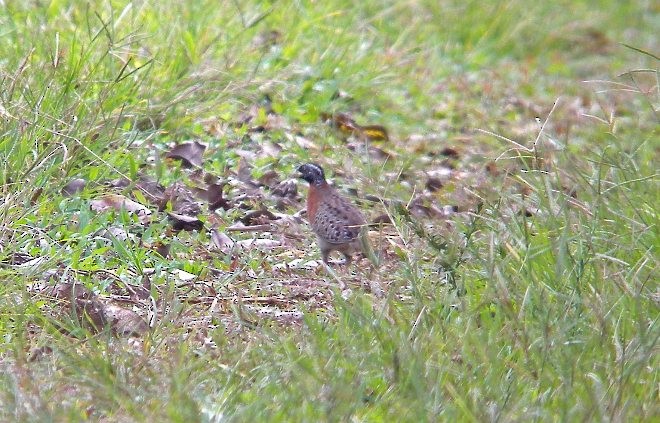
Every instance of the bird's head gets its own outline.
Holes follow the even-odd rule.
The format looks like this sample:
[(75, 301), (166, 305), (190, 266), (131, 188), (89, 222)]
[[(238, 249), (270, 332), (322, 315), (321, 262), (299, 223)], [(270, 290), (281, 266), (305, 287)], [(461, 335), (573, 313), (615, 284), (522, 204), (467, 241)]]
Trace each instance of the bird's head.
[(300, 174), (299, 177), (304, 180), (313, 185), (317, 186), (325, 183), (325, 178), (323, 169), (319, 165), (311, 163), (307, 163), (298, 167), (297, 170)]

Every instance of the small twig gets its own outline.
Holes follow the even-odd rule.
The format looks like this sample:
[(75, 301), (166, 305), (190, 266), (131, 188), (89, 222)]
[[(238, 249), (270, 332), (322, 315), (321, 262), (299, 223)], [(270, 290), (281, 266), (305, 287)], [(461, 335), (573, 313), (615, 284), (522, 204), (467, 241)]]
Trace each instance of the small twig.
[[(285, 299), (287, 298), (280, 298), (264, 296), (257, 297), (240, 297), (240, 302), (283, 305), (291, 305), (296, 303), (296, 301)], [(192, 298), (184, 302), (191, 304), (204, 304), (209, 303), (213, 304), (222, 301), (236, 301), (236, 296), (207, 296), (201, 297)]]
[(261, 224), (263, 225), (240, 226), (232, 226), (225, 228), (226, 231), (235, 232), (268, 232), (272, 231), (272, 226), (269, 224)]
[(418, 315), (409, 333), (408, 338), (410, 340), (412, 340), (414, 332), (415, 332), (420, 322), (422, 317), (424, 314), (426, 310), (426, 306), (427, 305), (423, 306)]
[(328, 264), (324, 263), (323, 264), (323, 265), (325, 269), (339, 285), (339, 286), (342, 291), (346, 288), (346, 284), (341, 280), (337, 274)]

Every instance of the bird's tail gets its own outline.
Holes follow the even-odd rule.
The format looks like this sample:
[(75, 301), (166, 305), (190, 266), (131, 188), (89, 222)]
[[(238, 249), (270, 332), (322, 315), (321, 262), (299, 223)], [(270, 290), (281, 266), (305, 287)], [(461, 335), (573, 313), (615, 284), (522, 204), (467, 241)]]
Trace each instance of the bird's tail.
[(371, 245), (369, 241), (368, 232), (368, 226), (363, 226), (360, 231), (360, 236), (359, 234), (361, 248), (364, 255), (370, 260), (374, 267), (379, 267), (381, 262), (380, 257), (376, 254)]

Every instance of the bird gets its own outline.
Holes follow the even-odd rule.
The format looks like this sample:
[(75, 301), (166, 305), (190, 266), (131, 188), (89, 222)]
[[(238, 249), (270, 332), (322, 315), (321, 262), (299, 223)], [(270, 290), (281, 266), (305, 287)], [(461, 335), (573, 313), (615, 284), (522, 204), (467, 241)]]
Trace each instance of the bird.
[(344, 255), (346, 268), (350, 265), (352, 259), (351, 254), (355, 252), (362, 252), (372, 263), (375, 267), (379, 266), (379, 261), (370, 245), (367, 234), (368, 230), (366, 219), (358, 208), (345, 198), (334, 188), (327, 183), (323, 169), (318, 164), (307, 163), (298, 167), (299, 177), (309, 183), (306, 208), (308, 221), (317, 238), (317, 242), (323, 262), (328, 265), (329, 255), (334, 251), (338, 251)]

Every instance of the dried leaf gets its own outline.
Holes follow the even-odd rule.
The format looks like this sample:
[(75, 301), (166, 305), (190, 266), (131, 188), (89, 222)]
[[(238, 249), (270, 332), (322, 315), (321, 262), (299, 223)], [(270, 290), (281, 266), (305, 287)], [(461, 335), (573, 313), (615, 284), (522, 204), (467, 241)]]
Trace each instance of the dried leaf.
[(117, 179), (111, 180), (106, 183), (106, 185), (112, 188), (124, 188), (128, 187), (131, 183), (130, 179), (124, 178), (123, 177)]
[(412, 200), (409, 205), (408, 209), (413, 216), (420, 217), (440, 218), (445, 217), (445, 213), (434, 204), (434, 198), (428, 195), (419, 195)]
[[(105, 317), (103, 311), (103, 304), (98, 300), (96, 295), (80, 283), (74, 282), (67, 282), (65, 283), (60, 283), (43, 291), (43, 294), (51, 296), (57, 299), (61, 300), (61, 309), (56, 313), (56, 317), (62, 322), (57, 323), (61, 332), (74, 335), (74, 327), (79, 325), (89, 330), (93, 333), (97, 333), (105, 327), (106, 323)], [(73, 327), (66, 323), (67, 321), (71, 322), (71, 318), (75, 322)]]
[(277, 157), (283, 151), (283, 147), (279, 144), (270, 141), (266, 141), (260, 144), (261, 152), (260, 157)]
[(253, 45), (258, 48), (269, 48), (282, 42), (283, 35), (279, 30), (265, 30), (256, 35), (253, 39), (252, 42)]
[(385, 205), (387, 205), (391, 202), (389, 200), (372, 194), (365, 194), (364, 196), (364, 200), (376, 203), (381, 203)]
[(426, 172), (429, 179), (436, 179), (443, 183), (447, 183), (453, 174), (453, 170), (450, 168), (445, 166), (441, 166), (437, 168)]
[(430, 178), (432, 177), (428, 178), (426, 183), (425, 186), (427, 190), (431, 192), (435, 192), (441, 189), (444, 185), (442, 181), (438, 178)]
[(345, 113), (339, 113), (332, 115), (323, 112), (320, 117), (325, 121), (329, 122), (332, 127), (347, 135), (353, 135), (361, 139), (364, 139), (372, 141), (389, 141), (389, 136), (385, 127), (381, 125), (369, 125), (361, 126), (349, 115)]
[(239, 163), (237, 172), (237, 176), (238, 180), (249, 185), (253, 187), (259, 187), (259, 184), (253, 179), (252, 174), (252, 170), (253, 168), (249, 161), (242, 158)]
[(275, 195), (280, 197), (291, 198), (297, 198), (298, 194), (297, 187), (298, 185), (295, 179), (288, 179), (281, 182), (272, 188), (271, 192)]
[(272, 170), (267, 170), (260, 178), (259, 176), (258, 182), (262, 185), (267, 186), (270, 188), (274, 187), (276, 185), (280, 182), (279, 175), (276, 171)]
[(77, 299), (91, 299), (95, 296), (90, 290), (80, 283), (74, 282), (67, 282), (63, 283), (59, 283), (56, 285), (45, 290), (43, 293), (58, 299), (62, 299), (71, 302)]
[(389, 136), (386, 128), (381, 125), (369, 125), (361, 127), (360, 136), (373, 141), (389, 141)]
[(7, 259), (0, 260), (0, 263), (4, 264), (17, 265), (22, 265), (36, 259), (30, 255), (26, 253), (18, 252), (10, 252)]
[(444, 217), (448, 217), (452, 215), (453, 214), (458, 213), (459, 209), (459, 207), (455, 205), (445, 205), (442, 207), (442, 211), (444, 215)]
[(449, 147), (445, 147), (440, 151), (440, 155), (454, 159), (458, 159), (460, 157), (459, 153), (455, 148)]
[(80, 178), (72, 179), (69, 183), (62, 188), (62, 195), (66, 197), (70, 197), (84, 190), (86, 185), (86, 181)]
[(134, 235), (128, 233), (123, 227), (119, 226), (111, 226), (106, 229), (101, 229), (95, 233), (98, 236), (107, 239), (116, 239), (121, 241), (125, 241), (130, 238), (134, 238)]
[(325, 121), (329, 122), (332, 127), (348, 135), (352, 134), (360, 130), (361, 126), (346, 113), (338, 113), (333, 115), (324, 113), (322, 113), (321, 118)]
[(392, 158), (394, 154), (382, 148), (371, 145), (370, 145), (368, 149), (369, 155), (371, 157), (374, 159), (379, 160), (386, 160)]
[(282, 131), (289, 130), (288, 120), (283, 116), (273, 113), (269, 113), (266, 118), (266, 123), (264, 126), (265, 131), (271, 131), (280, 130)]
[(388, 214), (382, 214), (380, 215), (379, 215), (373, 219), (372, 220), (372, 225), (376, 225), (375, 226), (383, 224), (392, 224), (392, 220)]
[(34, 362), (39, 360), (45, 356), (50, 354), (54, 351), (53, 350), (50, 346), (41, 346), (43, 347), (36, 348), (31, 351), (30, 351), (29, 355), (28, 362)]
[(170, 204), (173, 213), (191, 216), (197, 216), (201, 211), (201, 206), (195, 199), (193, 191), (182, 183), (177, 182), (166, 188), (165, 191), (164, 196)]
[(275, 203), (275, 209), (281, 212), (289, 210), (290, 208), (294, 208), (298, 206), (298, 201), (292, 198), (278, 198)]
[(31, 275), (40, 272), (43, 268), (45, 264), (49, 261), (49, 258), (45, 256), (39, 256), (41, 257), (31, 258), (28, 261), (20, 262), (28, 257), (11, 257), (11, 259), (18, 258), (18, 264), (12, 264), (11, 267), (21, 274), (26, 275)]
[(161, 207), (165, 200), (165, 187), (159, 183), (145, 176), (140, 176), (136, 186), (144, 195), (146, 199), (155, 204)]
[(170, 150), (165, 157), (169, 158), (181, 160), (184, 167), (201, 167), (203, 162), (202, 160), (202, 156), (206, 148), (206, 146), (197, 141), (180, 143)]
[(209, 211), (214, 211), (220, 208), (222, 208), (225, 210), (230, 210), (232, 207), (230, 203), (225, 199), (222, 196), (222, 192), (220, 189), (220, 195), (212, 202), (210, 202), (209, 207)]
[[(272, 101), (269, 95), (265, 94), (260, 101), (252, 105), (244, 112), (240, 115), (235, 124), (235, 126), (240, 127), (248, 124), (254, 120), (261, 117), (274, 115), (274, 112), (272, 108)], [(259, 125), (249, 129), (250, 131), (259, 130), (265, 131), (267, 129), (260, 125)]]
[(339, 99), (343, 99), (347, 103), (353, 102), (354, 98), (348, 93), (342, 90), (337, 90), (335, 92), (331, 98), (333, 101)]
[(240, 220), (245, 226), (260, 225), (265, 224), (270, 222), (270, 221), (278, 219), (273, 213), (265, 209), (257, 210), (248, 213)]
[(172, 226), (175, 231), (179, 231), (183, 230), (188, 231), (199, 230), (203, 229), (203, 222), (196, 217), (169, 212), (167, 214), (169, 219)]
[(153, 244), (144, 244), (144, 247), (156, 252), (164, 258), (168, 258), (171, 245), (163, 242), (162, 241), (158, 241)]
[(576, 199), (578, 198), (577, 191), (577, 187), (575, 186), (570, 187), (563, 185), (562, 184), (561, 188), (564, 193), (565, 194), (574, 199)]
[(106, 304), (103, 309), (104, 317), (106, 324), (110, 326), (114, 334), (118, 336), (139, 336), (148, 331), (149, 327), (142, 317), (133, 311), (111, 304)]
[(72, 308), (81, 323), (81, 325), (89, 330), (93, 333), (99, 333), (107, 324), (106, 317), (104, 311), (104, 305), (98, 299), (94, 298), (92, 299), (76, 299)]
[(253, 248), (257, 248), (270, 249), (280, 246), (281, 244), (279, 241), (270, 239), (250, 239), (248, 240), (244, 240), (236, 242), (236, 246), (237, 246), (246, 250)]
[(197, 277), (197, 275), (190, 273), (180, 269), (173, 269), (171, 273), (175, 278), (182, 282), (189, 282), (195, 280)]
[(517, 214), (521, 216), (529, 217), (533, 217), (534, 215), (534, 214), (531, 210), (527, 208), (522, 208), (524, 209), (520, 209)]
[(37, 188), (36, 188), (30, 198), (30, 204), (34, 206), (35, 204), (36, 206), (37, 201), (42, 194), (43, 192), (43, 188), (41, 187)]
[(207, 187), (206, 189), (200, 188), (195, 188), (193, 189), (199, 199), (206, 201), (209, 205), (209, 210), (214, 211), (220, 208), (227, 210), (231, 209), (231, 204), (223, 197), (224, 193), (223, 190), (227, 183), (216, 184), (218, 183), (208, 183)]
[(285, 136), (288, 140), (296, 143), (300, 147), (304, 149), (313, 149), (317, 150), (318, 146), (314, 142), (300, 134), (296, 134), (292, 135), (287, 133)]
[(230, 254), (234, 246), (234, 241), (227, 235), (223, 232), (219, 232), (217, 229), (212, 229), (211, 234), (211, 238), (213, 245), (225, 254)]
[(499, 176), (500, 172), (495, 162), (493, 161), (489, 161), (486, 165), (486, 170), (489, 175), (494, 176)]
[(92, 200), (90, 203), (92, 211), (103, 212), (112, 209), (119, 211), (123, 209), (130, 213), (133, 213), (137, 215), (141, 223), (148, 223), (152, 212), (145, 206), (119, 194), (108, 194), (97, 200)]

